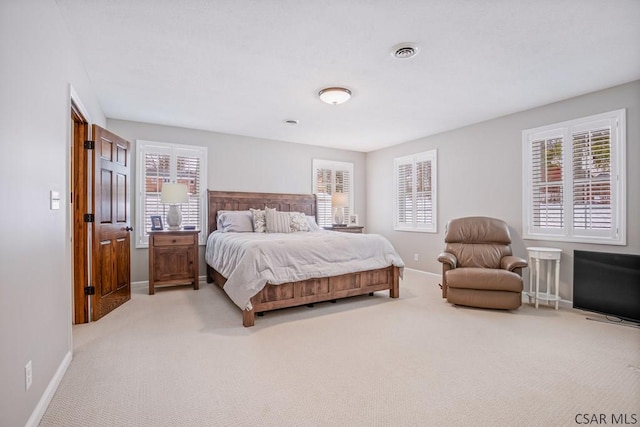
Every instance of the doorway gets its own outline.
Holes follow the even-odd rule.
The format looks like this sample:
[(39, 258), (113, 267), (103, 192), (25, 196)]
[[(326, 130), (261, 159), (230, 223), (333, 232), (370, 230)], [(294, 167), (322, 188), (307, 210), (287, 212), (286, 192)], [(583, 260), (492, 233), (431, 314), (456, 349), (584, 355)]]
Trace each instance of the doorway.
[(84, 147), (84, 142), (89, 140), (89, 131), (90, 127), (87, 119), (75, 101), (71, 99), (71, 169), (70, 184), (71, 192), (70, 199), (71, 203), (72, 221), (73, 302), (72, 306), (73, 310), (72, 316), (73, 324), (86, 323), (90, 321), (90, 315), (89, 298), (85, 294), (84, 288), (90, 284), (90, 242), (89, 223), (84, 223), (84, 214), (89, 212), (88, 207), (89, 165), (87, 151)]
[(70, 193), (72, 232), (72, 267), (73, 283), (72, 324), (78, 324), (98, 320), (130, 299), (130, 232), (132, 231), (130, 213), (131, 143), (94, 124), (90, 126), (87, 117), (72, 96), (70, 114), (71, 125), (70, 140), (71, 151)]

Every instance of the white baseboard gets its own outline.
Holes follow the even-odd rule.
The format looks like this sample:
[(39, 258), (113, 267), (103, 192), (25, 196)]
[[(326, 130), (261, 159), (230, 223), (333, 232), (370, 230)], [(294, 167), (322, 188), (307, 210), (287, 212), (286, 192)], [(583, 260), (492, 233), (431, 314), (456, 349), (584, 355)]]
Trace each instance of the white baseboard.
[(148, 281), (140, 281), (136, 282), (131, 282), (131, 289), (137, 289), (148, 288)]
[(411, 268), (407, 267), (404, 267), (404, 270), (413, 272), (414, 273), (423, 274), (431, 276), (435, 276), (437, 277), (441, 276), (441, 274), (428, 272)]
[(37, 405), (24, 427), (36, 427), (40, 422), (59, 385), (67, 370), (70, 365), (72, 358), (72, 354), (70, 350), (65, 356), (62, 361), (53, 377), (49, 383)]
[[(573, 302), (569, 300), (561, 299), (560, 298), (559, 304), (559, 308), (572, 309), (573, 307)], [(522, 296), (522, 300), (523, 304), (529, 304), (529, 298), (523, 290)], [(548, 305), (547, 301), (539, 301), (539, 306)], [(555, 302), (551, 302), (551, 306), (555, 306)], [(531, 303), (532, 306), (534, 306), (534, 303)]]

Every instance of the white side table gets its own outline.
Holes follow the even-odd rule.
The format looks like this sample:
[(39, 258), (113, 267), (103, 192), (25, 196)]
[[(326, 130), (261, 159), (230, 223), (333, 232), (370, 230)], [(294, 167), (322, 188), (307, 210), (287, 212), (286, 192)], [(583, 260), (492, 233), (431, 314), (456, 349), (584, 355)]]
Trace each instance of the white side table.
[[(560, 261), (562, 250), (557, 248), (539, 247), (528, 247), (530, 272), (529, 283), (529, 292), (526, 292), (529, 298), (529, 303), (535, 300), (535, 306), (537, 309), (540, 301), (547, 301), (548, 303), (555, 302), (555, 309), (558, 310), (559, 298), (559, 279)], [(540, 261), (547, 262), (546, 292), (540, 292)], [(555, 273), (554, 279), (552, 284), (552, 269)], [(552, 287), (555, 292), (552, 294)], [(533, 288), (535, 282), (535, 291)]]

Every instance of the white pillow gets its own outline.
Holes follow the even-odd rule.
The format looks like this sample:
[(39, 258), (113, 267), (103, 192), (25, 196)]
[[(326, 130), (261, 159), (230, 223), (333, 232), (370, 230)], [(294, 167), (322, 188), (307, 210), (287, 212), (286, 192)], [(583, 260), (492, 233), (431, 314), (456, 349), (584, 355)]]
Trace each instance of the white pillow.
[(292, 231), (291, 226), (291, 215), (287, 212), (279, 212), (272, 208), (265, 208), (266, 224), (266, 233), (289, 233)]
[(309, 231), (317, 231), (321, 230), (316, 221), (315, 216), (311, 216), (307, 215), (306, 218), (308, 226)]
[(247, 210), (248, 211), (218, 211), (217, 229), (223, 232), (253, 232), (253, 222), (251, 212)]

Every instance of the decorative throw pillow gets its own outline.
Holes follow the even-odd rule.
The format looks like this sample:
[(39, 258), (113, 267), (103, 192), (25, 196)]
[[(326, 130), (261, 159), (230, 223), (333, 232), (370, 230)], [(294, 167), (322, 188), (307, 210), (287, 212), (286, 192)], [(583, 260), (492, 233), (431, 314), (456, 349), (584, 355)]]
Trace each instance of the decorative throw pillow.
[(264, 210), (254, 209), (249, 209), (252, 215), (253, 221), (253, 231), (263, 233), (266, 231), (266, 214)]
[(310, 230), (308, 222), (305, 214), (300, 212), (290, 212), (290, 226), (292, 231), (308, 231)]
[(279, 212), (272, 208), (265, 208), (266, 224), (266, 233), (289, 233), (292, 231), (291, 226), (291, 217), (289, 212)]

